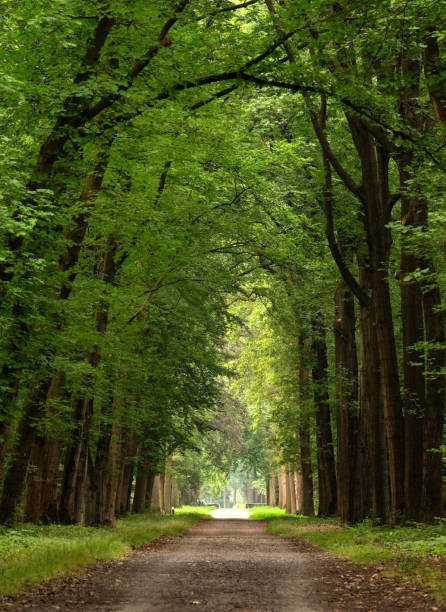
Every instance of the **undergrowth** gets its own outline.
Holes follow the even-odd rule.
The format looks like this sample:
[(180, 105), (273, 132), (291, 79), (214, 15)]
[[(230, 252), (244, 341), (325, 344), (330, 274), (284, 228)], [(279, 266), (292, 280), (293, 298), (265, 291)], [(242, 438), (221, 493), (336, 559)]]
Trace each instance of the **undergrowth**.
[(267, 520), (267, 527), (270, 532), (285, 537), (301, 537), (313, 544), (333, 552), (337, 555), (356, 562), (377, 565), (382, 573), (395, 578), (402, 582), (421, 588), (437, 598), (441, 603), (446, 603), (446, 521), (439, 521), (436, 525), (416, 524), (392, 528), (387, 526), (373, 526), (367, 521), (359, 525), (340, 527), (338, 521), (331, 519), (318, 519), (292, 515), (286, 515), (284, 511), (276, 508), (258, 508), (250, 513), (251, 518)]
[(184, 507), (176, 510), (174, 516), (149, 513), (141, 515), (133, 515), (116, 521), (116, 525), (111, 528), (100, 528), (79, 526), (22, 524), (10, 529), (0, 527), (0, 596), (22, 592), (29, 584), (40, 582), (47, 578), (54, 577), (78, 568), (92, 565), (97, 562), (122, 556), (132, 548), (146, 544), (163, 535), (181, 535), (212, 509)]

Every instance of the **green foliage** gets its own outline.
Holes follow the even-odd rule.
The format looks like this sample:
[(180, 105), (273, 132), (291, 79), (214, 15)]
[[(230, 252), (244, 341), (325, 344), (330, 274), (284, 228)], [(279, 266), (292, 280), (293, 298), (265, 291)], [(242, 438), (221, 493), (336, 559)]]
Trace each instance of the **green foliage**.
[[(276, 24), (262, 1), (244, 8), (199, 0), (186, 3), (113, 0), (105, 4), (66, 0), (16, 3), (2, 0), (4, 23), (0, 30), (0, 194), (0, 328), (0, 420), (12, 424), (8, 450), (13, 457), (16, 427), (29, 391), (63, 373), (64, 382), (55, 397), (39, 405), (32, 425), (41, 436), (56, 437), (67, 447), (76, 435), (72, 401), (92, 399), (92, 413), (87, 420), (91, 456), (94, 460), (101, 435), (113, 423), (141, 438), (137, 460), (159, 470), (169, 455), (186, 496), (192, 498), (203, 484), (215, 492), (228, 482), (231, 472), (244, 471), (262, 492), (266, 478), (279, 463), (296, 463), (299, 454), (298, 429), (303, 422), (313, 424), (312, 383), (298, 382), (299, 359), (309, 371), (313, 365), (308, 349), (315, 314), (331, 330), (332, 296), (339, 277), (325, 240), (324, 168), (308, 110), (320, 112), (321, 96), (327, 101), (328, 121), (325, 130), (333, 151), (357, 183), (362, 169), (345, 113), (363, 118), (392, 157), (389, 179), (391, 192), (398, 192), (398, 163), (405, 148), (414, 154), (408, 188), (419, 189), (432, 204), (431, 225), (414, 231), (405, 226), (397, 204), (392, 213), (391, 291), (395, 313), (399, 307), (397, 274), (402, 243), (412, 254), (433, 256), (438, 274), (424, 266), (409, 272), (401, 282), (431, 284), (444, 281), (445, 198), (443, 127), (436, 125), (428, 88), (443, 85), (443, 77), (426, 72), (413, 96), (422, 127), (408, 125), (401, 113), (403, 95), (416, 76), (403, 73), (407, 63), (421, 64), (427, 36), (443, 42), (441, 3), (356, 2), (334, 7), (323, 2), (276, 3)], [(362, 208), (333, 171), (334, 231), (349, 252), (362, 256), (367, 252)], [(288, 33), (295, 61), (285, 63), (279, 28)], [(90, 48), (97, 27), (111, 25), (100, 49)], [(112, 252), (116, 269), (111, 280), (104, 272), (104, 258)], [(402, 343), (399, 319), (395, 315), (397, 342)], [(101, 184), (88, 193), (92, 176)], [(333, 337), (328, 336), (331, 367)]]
[(185, 507), (177, 510), (175, 516), (163, 516), (154, 514), (138, 515), (119, 520), (114, 528), (103, 529), (74, 526), (22, 524), (12, 529), (4, 529), (0, 536), (0, 594), (4, 595), (19, 592), (24, 589), (27, 585), (105, 560), (121, 556), (133, 547), (140, 546), (164, 535), (180, 535), (201, 518), (209, 513), (210, 509)]

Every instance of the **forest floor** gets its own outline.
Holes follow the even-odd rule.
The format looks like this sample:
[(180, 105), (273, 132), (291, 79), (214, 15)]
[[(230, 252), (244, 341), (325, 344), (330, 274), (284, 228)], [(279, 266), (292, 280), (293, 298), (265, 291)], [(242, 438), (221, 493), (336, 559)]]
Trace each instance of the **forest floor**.
[(182, 537), (165, 537), (130, 552), (120, 559), (100, 563), (81, 574), (51, 580), (23, 595), (4, 598), (0, 610), (35, 610), (46, 612), (53, 610), (142, 612), (157, 611), (165, 612), (214, 611), (299, 612), (346, 611), (393, 612), (398, 610), (423, 611), (446, 611), (443, 607), (418, 590), (396, 583), (382, 575), (378, 568), (341, 559), (319, 549), (299, 538), (282, 538), (267, 532), (265, 522), (236, 519), (203, 519)]

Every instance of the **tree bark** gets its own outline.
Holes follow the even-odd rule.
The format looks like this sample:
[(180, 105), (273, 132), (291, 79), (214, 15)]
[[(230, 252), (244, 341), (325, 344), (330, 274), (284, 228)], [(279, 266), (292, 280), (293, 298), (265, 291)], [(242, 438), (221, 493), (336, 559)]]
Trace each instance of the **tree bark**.
[(133, 503), (133, 512), (138, 513), (144, 513), (146, 508), (146, 498), (147, 488), (149, 481), (149, 465), (147, 462), (143, 462), (138, 470), (136, 478), (135, 490), (134, 494)]
[(334, 325), (335, 353), (336, 400), (337, 428), (337, 476), (338, 498), (338, 512), (342, 523), (355, 523), (355, 497), (360, 492), (356, 490), (356, 475), (359, 437), (358, 400), (358, 373), (355, 328), (356, 324), (353, 297), (344, 282), (340, 282), (335, 293), (335, 321)]
[[(410, 236), (405, 232), (402, 236), (402, 245), (400, 271), (400, 284), (403, 342), (403, 362), (404, 384), (403, 403), (405, 419), (405, 477), (406, 517), (416, 521), (420, 520), (420, 510), (422, 481), (424, 412), (426, 399), (425, 388), (425, 371), (423, 301), (421, 282), (413, 280), (405, 281), (406, 277), (422, 267), (422, 263), (410, 247)], [(426, 204), (407, 192), (410, 175), (406, 170), (411, 162), (410, 154), (402, 156), (400, 163), (400, 174), (402, 186), (401, 207), (402, 222), (408, 229), (418, 227), (425, 222)]]
[(0, 422), (0, 494), (2, 485), (1, 480), (1, 476), (3, 473), (4, 462), (8, 446), (11, 422), (9, 416), (5, 414)]
[(25, 408), (18, 428), (17, 437), (18, 443), (14, 451), (14, 456), (5, 478), (0, 505), (0, 524), (15, 524), (17, 508), (21, 500), (32, 447), (34, 441), (36, 437), (35, 420), (40, 414), (40, 408), (41, 402), (45, 401), (46, 395), (42, 397), (42, 389), (38, 387), (30, 392), (24, 402)]
[(356, 117), (348, 117), (350, 127), (361, 163), (362, 173), (361, 197), (364, 213), (364, 222), (366, 230), (373, 295), (372, 307), (378, 342), (378, 355), (382, 389), (381, 394), (384, 410), (388, 448), (392, 514), (391, 522), (403, 520), (405, 509), (404, 480), (404, 427), (392, 312), (388, 279), (388, 272), (391, 238), (388, 226), (390, 211), (390, 197), (388, 185), (388, 170), (389, 156), (379, 145), (375, 146), (375, 140), (362, 120)]
[[(426, 230), (428, 223), (428, 204), (417, 183), (418, 156), (412, 148), (404, 147), (399, 151), (398, 162), (400, 177), (403, 226), (401, 268), (401, 288), (403, 323), (403, 359), (405, 374), (406, 471), (406, 505), (409, 518), (429, 521), (442, 514), (442, 466), (441, 451), (445, 396), (444, 368), (445, 364), (444, 319), (440, 292), (431, 255), (419, 244), (410, 244), (416, 234), (415, 230)], [(424, 122), (421, 118), (419, 101), (421, 62), (418, 58), (402, 58), (402, 68), (405, 78), (400, 93), (399, 107), (406, 124), (421, 133), (425, 130)], [(438, 122), (446, 139), (445, 93), (441, 87), (441, 61), (437, 41), (432, 34), (426, 37), (423, 56), (426, 81)], [(421, 279), (404, 279), (418, 270), (423, 270)]]
[(119, 482), (119, 473), (122, 468), (120, 452), (120, 441), (122, 433), (122, 428), (120, 424), (119, 414), (114, 414), (113, 422), (103, 427), (102, 433), (96, 448), (96, 455), (94, 469), (95, 479), (94, 486), (90, 486), (92, 496), (93, 508), (93, 515), (91, 519), (92, 524), (100, 526), (109, 525), (113, 525), (115, 518), (115, 503), (117, 490)]
[(303, 514), (303, 482), (302, 473), (297, 470), (294, 474), (294, 480), (296, 496), (296, 514)]
[(429, 288), (425, 289), (423, 296), (423, 306), (427, 346), (426, 355), (427, 383), (423, 443), (423, 479), (421, 501), (421, 514), (424, 521), (432, 521), (435, 517), (442, 517), (443, 507), (443, 467), (442, 454), (444, 418), (445, 392), (445, 367), (446, 363), (445, 344), (444, 314), (441, 302), (441, 296), (437, 283), (432, 284), (428, 281)]
[(293, 505), (292, 500), (291, 481), (290, 477), (289, 466), (286, 466), (285, 471), (285, 481), (286, 501), (285, 505), (286, 513), (288, 514), (292, 514)]
[(122, 455), (121, 456), (121, 465), (123, 466), (118, 485), (116, 496), (116, 508), (115, 510), (116, 516), (121, 516), (130, 512), (131, 490), (136, 460), (137, 447), (139, 442), (138, 437), (135, 433), (128, 433), (126, 437), (124, 438), (125, 442), (121, 444)]
[(71, 443), (67, 450), (64, 466), (64, 473), (59, 510), (59, 519), (62, 524), (83, 523), (85, 515), (85, 497), (87, 484), (89, 455), (89, 437), (92, 413), (92, 403), (91, 398), (73, 398), (73, 419), (76, 424)]
[(299, 386), (300, 408), (299, 429), (298, 433), (300, 446), (300, 459), (303, 489), (302, 513), (307, 516), (314, 516), (314, 511), (313, 484), (313, 480), (311, 456), (310, 425), (309, 404), (308, 400), (309, 392), (310, 374), (309, 369), (306, 364), (308, 347), (307, 347), (302, 335), (300, 335), (299, 340), (300, 355), (299, 374)]
[[(373, 314), (369, 308), (360, 307), (360, 360), (361, 364), (360, 381), (360, 438), (361, 442), (358, 466), (357, 482), (361, 488), (364, 501), (362, 508), (363, 514), (357, 514), (356, 520), (360, 520), (369, 514), (369, 507), (366, 501), (371, 500), (371, 516), (376, 521), (391, 522), (391, 511), (388, 454), (387, 447), (385, 417), (383, 408), (381, 375), (378, 351), (378, 341)], [(366, 291), (371, 291), (372, 283), (372, 273), (367, 259), (362, 258), (359, 263), (360, 267), (360, 283)]]
[(444, 76), (446, 68), (445, 63), (441, 58), (438, 42), (432, 31), (426, 37), (424, 41), (423, 62), (427, 86), (435, 116), (437, 120), (444, 140), (446, 140), (446, 89), (444, 83)]
[(316, 412), (317, 443), (318, 479), (318, 491), (319, 495), (318, 516), (324, 516), (335, 515), (337, 506), (337, 497), (335, 463), (328, 386), (328, 366), (327, 349), (325, 337), (325, 329), (319, 316), (313, 320), (313, 342), (314, 364), (312, 370), (314, 401)]
[(297, 506), (296, 498), (296, 494), (294, 478), (294, 466), (290, 465), (288, 467), (289, 471), (287, 473), (287, 478), (289, 482), (290, 498), (290, 513), (294, 515), (296, 514)]
[(155, 474), (151, 471), (150, 470), (146, 489), (145, 510), (150, 509), (152, 501), (154, 486), (155, 478)]
[[(58, 513), (58, 488), (60, 481), (59, 466), (61, 462), (62, 445), (57, 432), (48, 431), (43, 434), (37, 433), (31, 452), (30, 464), (34, 472), (28, 475), (25, 494), (24, 511), (25, 521), (37, 523), (41, 521), (49, 523), (57, 521)], [(65, 383), (65, 374), (59, 370), (52, 378), (46, 400), (46, 404), (53, 419), (57, 420), (59, 416), (53, 409), (53, 403), (59, 399)]]

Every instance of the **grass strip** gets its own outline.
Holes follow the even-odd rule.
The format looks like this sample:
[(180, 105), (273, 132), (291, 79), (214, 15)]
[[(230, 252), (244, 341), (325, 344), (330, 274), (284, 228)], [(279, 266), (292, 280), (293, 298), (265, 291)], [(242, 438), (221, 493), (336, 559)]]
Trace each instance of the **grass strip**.
[(268, 532), (284, 537), (300, 537), (315, 545), (330, 551), (338, 556), (360, 563), (376, 565), (383, 574), (392, 577), (402, 583), (419, 588), (433, 596), (441, 603), (446, 603), (446, 521), (439, 521), (436, 525), (416, 524), (392, 528), (385, 526), (373, 526), (367, 521), (358, 525), (341, 527), (336, 519), (320, 519), (286, 514), (284, 510), (276, 508), (254, 508), (250, 513), (251, 518), (266, 520)]
[(79, 526), (22, 524), (10, 529), (0, 528), (0, 596), (14, 594), (23, 591), (31, 584), (40, 582), (48, 578), (58, 576), (76, 569), (92, 565), (99, 561), (120, 557), (133, 548), (150, 542), (164, 535), (180, 536), (199, 520), (210, 513), (211, 508), (184, 507), (176, 510), (174, 516), (149, 513), (141, 515), (133, 515), (116, 521), (116, 525), (111, 528), (100, 528)]

